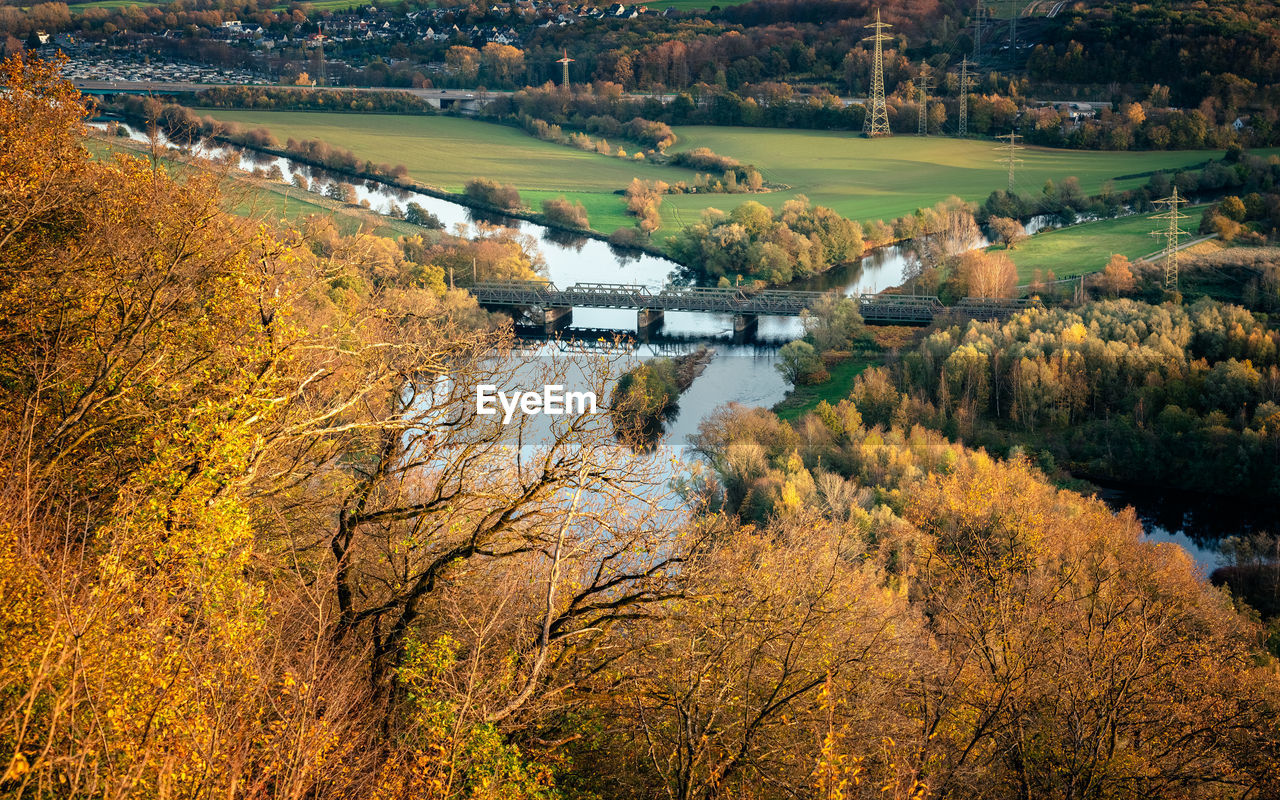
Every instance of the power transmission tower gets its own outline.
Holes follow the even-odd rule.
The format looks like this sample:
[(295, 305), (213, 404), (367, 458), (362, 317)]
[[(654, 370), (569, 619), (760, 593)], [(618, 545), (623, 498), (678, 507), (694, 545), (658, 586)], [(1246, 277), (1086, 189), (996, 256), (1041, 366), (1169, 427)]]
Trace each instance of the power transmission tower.
[(1017, 157), (1017, 152), (1026, 148), (1017, 144), (1018, 134), (1012, 132), (1009, 134), (997, 136), (996, 139), (1008, 140), (1008, 144), (996, 148), (1004, 155), (997, 161), (1007, 164), (1008, 170), (1008, 190), (1011, 195), (1014, 191), (1015, 179), (1015, 168), (1017, 163), (1022, 163), (1022, 159)]
[(1010, 48), (1010, 55), (1015, 57), (1017, 46), (1017, 26), (1019, 14), (1019, 0), (1010, 0), (1011, 19)]
[(967, 68), (977, 65), (965, 58), (961, 62), (961, 70), (959, 84), (959, 136), (967, 136), (968, 107), (969, 109), (968, 90), (973, 86), (973, 79)]
[(986, 21), (986, 8), (980, 0), (975, 8), (973, 46), (973, 59), (976, 61), (980, 60), (983, 35)]
[(570, 88), (569, 77), (569, 64), (575, 61), (567, 56), (567, 48), (565, 48), (563, 57), (555, 62), (562, 65), (563, 69), (563, 87), (567, 92)]
[(872, 137), (891, 134), (885, 98), (883, 71), (883, 42), (893, 40), (890, 36), (883, 33), (883, 29), (893, 27), (881, 21), (880, 12), (877, 8), (875, 23), (864, 26), (875, 31), (874, 35), (865, 38), (864, 41), (874, 41), (874, 52), (872, 76), (872, 94), (868, 111), (864, 125), (864, 130), (868, 136)]
[(928, 91), (932, 86), (932, 78), (925, 72), (915, 79), (915, 84), (918, 94), (918, 135), (925, 136), (928, 132)]
[(1169, 222), (1167, 226), (1162, 226), (1151, 232), (1151, 236), (1165, 239), (1165, 246), (1163, 252), (1165, 264), (1165, 290), (1177, 292), (1179, 287), (1178, 258), (1180, 237), (1190, 235), (1179, 227), (1179, 223), (1190, 217), (1180, 212), (1179, 207), (1188, 201), (1180, 196), (1176, 186), (1171, 197), (1154, 201), (1158, 205), (1168, 207), (1164, 214), (1153, 215), (1152, 219)]
[(326, 61), (323, 43), (324, 38), (321, 24), (317, 21), (318, 68), (318, 73), (316, 77), (316, 86), (323, 86), (327, 85), (326, 70)]

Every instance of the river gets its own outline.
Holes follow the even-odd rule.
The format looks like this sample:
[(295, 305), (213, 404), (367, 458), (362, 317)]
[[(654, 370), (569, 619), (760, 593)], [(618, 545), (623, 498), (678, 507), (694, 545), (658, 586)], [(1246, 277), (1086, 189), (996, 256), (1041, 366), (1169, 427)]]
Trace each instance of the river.
[[(636, 355), (643, 358), (690, 351), (704, 343), (714, 346), (716, 355), (680, 399), (678, 413), (667, 422), (664, 444), (683, 451), (687, 438), (712, 411), (729, 402), (770, 408), (785, 396), (788, 386), (774, 366), (778, 347), (802, 335), (800, 320), (789, 317), (761, 317), (754, 344), (734, 344), (731, 315), (706, 313), (667, 312), (660, 344), (640, 345)], [(501, 223), (536, 241), (545, 263), (544, 275), (561, 288), (580, 282), (635, 283), (656, 290), (668, 284), (692, 282), (688, 270), (675, 262), (650, 254), (619, 249), (597, 239), (572, 235), (519, 219), (504, 219)], [(1186, 549), (1206, 575), (1216, 566), (1216, 540), (1233, 532), (1257, 528), (1266, 523), (1261, 516), (1223, 515), (1223, 503), (1212, 498), (1198, 499), (1112, 489), (1100, 493), (1115, 509), (1133, 504), (1150, 540), (1175, 543)], [(366, 201), (372, 211), (383, 214), (415, 202), (436, 216), (450, 231), (479, 233), (490, 218), (461, 204), (371, 181), (358, 181), (315, 167), (245, 148), (205, 143), (197, 152), (205, 157), (230, 160), (246, 172), (268, 171), (277, 166), (286, 184), (298, 173), (310, 183), (340, 181), (353, 185), (359, 203)], [(894, 245), (878, 248), (857, 262), (822, 275), (805, 288), (840, 291), (847, 295), (876, 292), (901, 285), (913, 257), (905, 246)], [(572, 328), (634, 330), (637, 317), (635, 310), (605, 309), (574, 309)], [(1038, 218), (1027, 226), (1029, 234), (1048, 225), (1050, 220)], [(146, 134), (123, 126), (134, 141), (148, 142)], [(162, 144), (186, 151), (162, 139)]]

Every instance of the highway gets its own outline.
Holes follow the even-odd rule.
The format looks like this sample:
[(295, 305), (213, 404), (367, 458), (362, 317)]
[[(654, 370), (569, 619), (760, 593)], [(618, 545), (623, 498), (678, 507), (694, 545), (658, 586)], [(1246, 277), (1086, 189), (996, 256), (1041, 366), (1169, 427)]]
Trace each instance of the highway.
[[(193, 93), (206, 89), (238, 87), (284, 89), (308, 89), (312, 87), (260, 84), (206, 84), (185, 82), (73, 80), (73, 84), (82, 91), (101, 92), (152, 93), (158, 94)], [(337, 90), (363, 92), (403, 92), (428, 100), (474, 100), (483, 97), (493, 97), (513, 94), (509, 91), (487, 91), (483, 93), (470, 90), (448, 89), (424, 89), (389, 87), (322, 87)]]

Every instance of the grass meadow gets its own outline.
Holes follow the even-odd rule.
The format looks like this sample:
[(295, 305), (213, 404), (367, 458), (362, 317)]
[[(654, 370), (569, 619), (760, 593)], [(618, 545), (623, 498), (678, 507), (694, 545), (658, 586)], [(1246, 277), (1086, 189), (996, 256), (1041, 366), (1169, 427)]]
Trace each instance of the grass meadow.
[[(728, 210), (751, 198), (774, 208), (800, 194), (856, 220), (889, 220), (954, 195), (976, 202), (1007, 185), (1007, 172), (992, 141), (905, 136), (869, 140), (850, 133), (697, 126), (676, 128), (679, 141), (674, 150), (704, 147), (758, 167), (771, 185), (787, 187), (758, 195), (670, 195), (662, 203), (663, 226), (658, 239), (698, 220), (703, 210), (712, 206)], [(606, 234), (630, 224), (620, 192), (634, 177), (672, 182), (693, 179), (693, 171), (597, 155), (536, 139), (515, 128), (464, 118), (299, 112), (200, 110), (219, 119), (271, 130), (278, 139), (319, 139), (371, 161), (405, 165), (413, 179), (449, 191), (460, 192), (466, 180), (481, 176), (516, 185), (526, 205), (538, 209), (544, 199), (565, 195), (585, 204), (592, 228)], [(1119, 190), (1142, 185), (1154, 171), (1193, 167), (1222, 154), (1217, 151), (1138, 152), (1092, 152), (1028, 147), (1023, 150), (1015, 188), (1020, 194), (1039, 195), (1046, 181), (1076, 177), (1086, 193), (1096, 193), (1108, 184)], [(1141, 256), (1157, 248), (1153, 239), (1139, 236), (1132, 244), (1127, 226), (1147, 224), (1133, 220), (1101, 222), (1079, 234), (1052, 233), (1025, 243), (1012, 253), (1021, 271), (1052, 270), (1060, 276), (1096, 269), (1094, 256), (1101, 253), (1103, 264), (1112, 251)], [(1074, 260), (1083, 240), (1096, 234), (1101, 237), (1080, 262)], [(614, 142), (631, 151), (628, 142)], [(1046, 259), (1032, 267), (1032, 259)]]
[[(843, 132), (801, 131), (700, 126), (677, 128), (677, 150), (704, 147), (758, 167), (768, 182), (790, 188), (756, 198), (773, 207), (798, 193), (856, 220), (893, 219), (952, 195), (971, 201), (983, 200), (994, 190), (1008, 187), (1007, 172), (994, 143), (982, 140), (906, 136), (866, 139)], [(1192, 166), (1223, 154), (1218, 151), (1135, 152), (1098, 152), (1027, 147), (1021, 152), (1015, 187), (1020, 195), (1040, 195), (1046, 180), (1060, 181), (1075, 175), (1086, 193), (1097, 194), (1109, 180), (1117, 190), (1143, 185), (1151, 172)], [(683, 196), (670, 201), (696, 217), (707, 196)]]
[[(1057, 279), (1101, 270), (1113, 254), (1121, 254), (1133, 260), (1156, 252), (1163, 247), (1163, 240), (1149, 235), (1160, 223), (1152, 219), (1153, 214), (1143, 214), (1097, 221), (1042, 232), (1023, 241), (1008, 253), (1018, 268), (1019, 283), (1029, 282), (1038, 270), (1044, 278), (1051, 271)], [(1184, 230), (1196, 230), (1205, 205), (1182, 208), (1189, 218), (1182, 226)], [(991, 249), (1003, 249), (1002, 245)]]
[(374, 117), (339, 113), (200, 110), (219, 119), (237, 122), (248, 127), (266, 126), (282, 143), (287, 139), (318, 139), (372, 161), (406, 165), (413, 180), (457, 193), (470, 178), (483, 177), (517, 185), (526, 204), (538, 210), (543, 199), (566, 195), (585, 204), (593, 228), (606, 233), (634, 223), (625, 214), (625, 201), (620, 193), (634, 177), (672, 182), (691, 179), (694, 173), (680, 168), (632, 162), (539, 140), (516, 128), (453, 117), (379, 115)]
[(146, 8), (162, 6), (162, 2), (154, 2), (150, 0), (91, 0), (90, 2), (80, 3), (69, 6), (71, 13), (83, 12), (89, 9), (98, 8), (111, 10), (135, 6)]

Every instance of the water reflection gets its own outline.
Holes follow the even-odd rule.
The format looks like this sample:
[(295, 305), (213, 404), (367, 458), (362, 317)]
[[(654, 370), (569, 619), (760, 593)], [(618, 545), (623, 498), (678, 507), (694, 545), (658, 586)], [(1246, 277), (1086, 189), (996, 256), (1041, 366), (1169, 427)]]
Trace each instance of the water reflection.
[(1280, 532), (1273, 509), (1256, 503), (1240, 502), (1196, 493), (1105, 487), (1098, 492), (1098, 496), (1118, 511), (1132, 505), (1149, 539), (1175, 543), (1186, 549), (1206, 575), (1218, 566), (1218, 543), (1225, 537), (1263, 531)]

